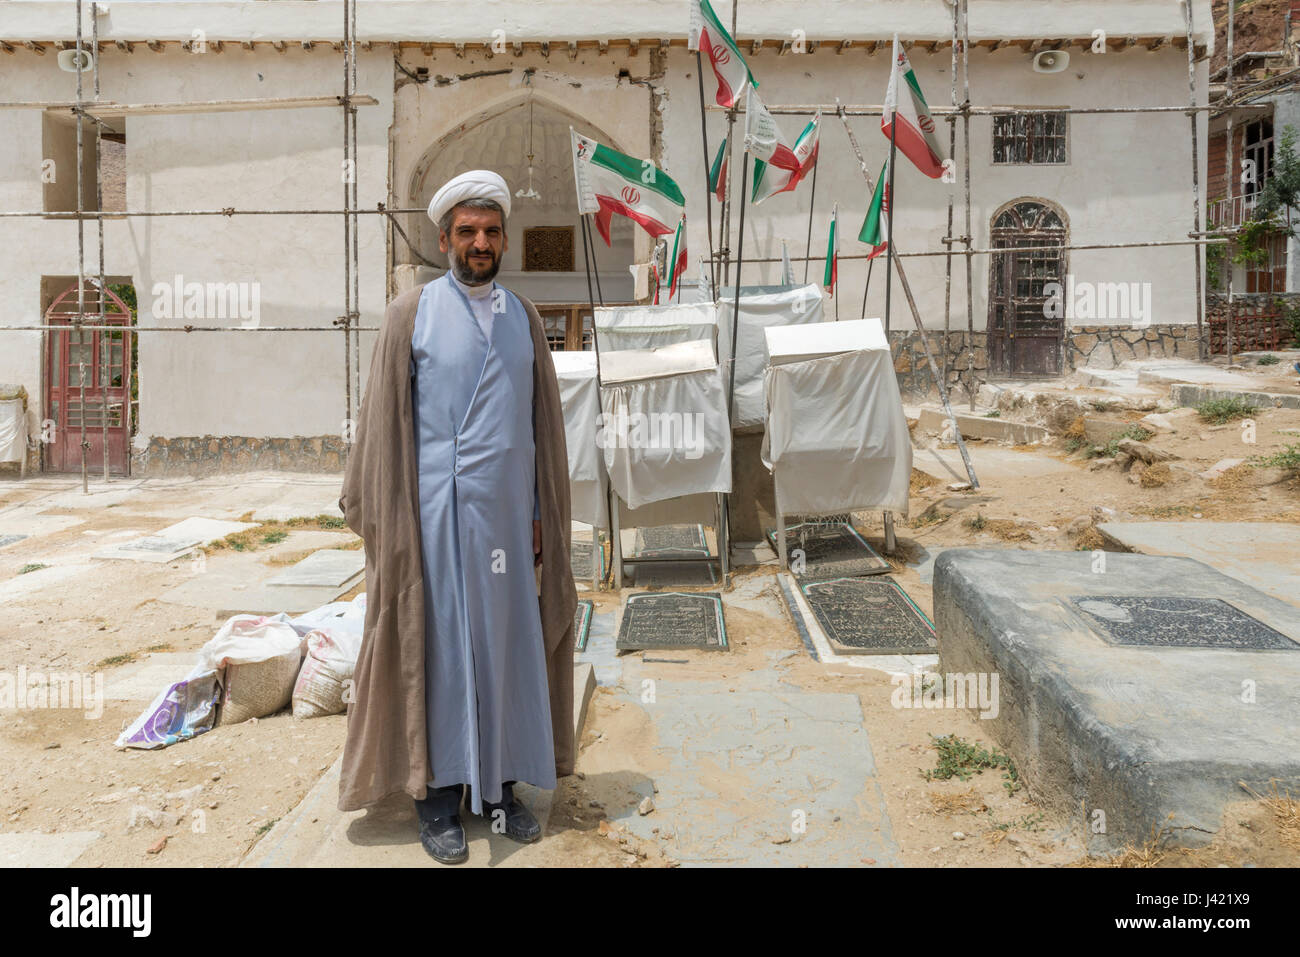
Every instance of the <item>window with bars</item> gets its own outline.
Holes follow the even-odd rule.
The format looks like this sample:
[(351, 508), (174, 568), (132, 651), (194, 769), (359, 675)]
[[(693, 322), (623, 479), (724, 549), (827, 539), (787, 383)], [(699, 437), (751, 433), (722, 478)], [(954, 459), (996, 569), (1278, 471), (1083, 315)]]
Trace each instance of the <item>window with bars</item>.
[(1028, 164), (1032, 165), (1065, 164), (1067, 160), (1067, 115), (1063, 113), (1045, 112), (1041, 113), (1010, 113), (993, 115), (993, 163), (998, 164)]
[(1271, 119), (1261, 119), (1254, 122), (1246, 124), (1243, 130), (1243, 169), (1252, 169), (1252, 175), (1245, 177), (1242, 186), (1242, 194), (1248, 201), (1254, 199), (1270, 176), (1273, 159), (1273, 125)]

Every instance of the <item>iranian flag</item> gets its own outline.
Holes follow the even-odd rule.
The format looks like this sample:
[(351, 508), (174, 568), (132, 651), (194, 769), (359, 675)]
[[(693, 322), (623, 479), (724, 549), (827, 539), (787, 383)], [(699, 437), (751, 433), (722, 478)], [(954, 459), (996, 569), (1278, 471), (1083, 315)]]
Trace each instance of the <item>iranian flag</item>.
[(837, 204), (834, 204), (828, 238), (828, 244), (823, 281), (823, 285), (827, 292), (833, 295), (838, 276), (838, 263), (839, 241), (837, 226)]
[(888, 194), (888, 162), (882, 167), (864, 223), (858, 236), (859, 241), (872, 247), (866, 259), (872, 259), (886, 251), (888, 244), (888, 217), (890, 213)]
[(674, 237), (672, 251), (669, 267), (669, 299), (671, 299), (678, 286), (680, 278), (686, 267), (687, 253), (685, 230), (685, 220), (684, 215), (678, 225)]
[(885, 100), (881, 129), (885, 136), (895, 138), (898, 149), (923, 173), (932, 178), (940, 178), (943, 173), (944, 156), (935, 131), (935, 124), (906, 54), (895, 35), (893, 41), (893, 62)]
[(718, 105), (729, 108), (734, 106), (748, 85), (758, 86), (758, 82), (752, 76), (734, 40), (723, 26), (707, 0), (691, 0), (689, 41), (688, 50), (702, 52), (711, 65), (718, 82), (716, 101)]
[(788, 145), (774, 119), (755, 91), (751, 90), (747, 97), (745, 147), (755, 157), (754, 176), (751, 201), (755, 205), (777, 193), (793, 190), (815, 165), (818, 153), (820, 112), (803, 129), (793, 147)]
[(684, 196), (675, 181), (648, 160), (640, 160), (609, 148), (570, 129), (579, 214), (594, 213), (595, 226), (607, 245), (611, 245), (610, 223), (614, 213), (632, 218), (653, 237), (673, 234), (674, 224), (684, 216)]
[(709, 172), (709, 187), (720, 202), (725, 200), (727, 161), (727, 137), (723, 138)]

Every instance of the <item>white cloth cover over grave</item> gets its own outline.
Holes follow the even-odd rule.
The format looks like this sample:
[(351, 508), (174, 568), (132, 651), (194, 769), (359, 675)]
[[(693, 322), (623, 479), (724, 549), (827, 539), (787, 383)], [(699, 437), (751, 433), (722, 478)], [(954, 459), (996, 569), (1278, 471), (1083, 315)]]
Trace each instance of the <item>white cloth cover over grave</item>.
[[(770, 326), (823, 322), (823, 296), (820, 286), (810, 284), (796, 287), (766, 286), (740, 287), (733, 417), (732, 428), (762, 426), (766, 420), (763, 379), (767, 363), (766, 340), (762, 330)], [(732, 287), (722, 291), (718, 306), (719, 334), (719, 357), (725, 368), (731, 354), (731, 336), (736, 289)]]
[[(708, 341), (712, 347), (717, 341), (718, 311), (712, 302), (662, 305), (645, 305), (614, 307), (597, 307), (594, 311), (594, 323), (602, 358), (605, 352), (652, 349), (680, 342), (700, 340)], [(602, 380), (606, 371), (602, 365)]]
[(597, 436), (612, 487), (631, 508), (680, 496), (731, 491), (731, 446), (726, 407), (726, 385), (709, 340), (697, 339), (653, 349), (601, 352), (600, 359), (605, 416)]
[(765, 378), (767, 421), (761, 460), (774, 473), (777, 509), (785, 515), (813, 515), (876, 507), (906, 516), (913, 451), (890, 352), (879, 318), (783, 327), (769, 327), (765, 331), (770, 362)]
[(26, 453), (27, 431), (26, 414), (23, 407), (24, 403), (21, 398), (0, 400), (0, 462), (22, 462)]
[(558, 351), (551, 354), (557, 376), (564, 417), (571, 492), (571, 519), (604, 529), (608, 525), (605, 504), (605, 466), (596, 441), (600, 404), (596, 373), (596, 355), (594, 351)]

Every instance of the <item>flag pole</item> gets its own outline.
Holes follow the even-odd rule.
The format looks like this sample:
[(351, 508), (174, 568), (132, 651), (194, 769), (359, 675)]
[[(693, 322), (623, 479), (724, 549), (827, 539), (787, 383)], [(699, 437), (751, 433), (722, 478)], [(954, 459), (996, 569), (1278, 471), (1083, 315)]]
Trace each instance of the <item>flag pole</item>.
[(864, 291), (861, 309), (861, 313), (860, 318), (865, 318), (866, 307), (872, 272), (875, 260), (874, 258), (868, 261), (868, 270), (866, 282), (864, 286)]
[[(603, 295), (600, 284), (598, 266), (595, 255), (595, 241), (592, 229), (588, 222), (589, 213), (582, 216), (584, 225), (584, 242), (590, 244), (591, 269), (595, 277), (596, 292), (600, 305), (604, 306)], [(593, 336), (595, 335), (593, 317)], [(587, 251), (584, 246), (584, 257)]]
[(730, 348), (730, 360), (728, 398), (728, 418), (730, 426), (733, 416), (732, 407), (734, 400), (735, 360), (737, 345), (739, 306), (741, 287), (741, 271), (743, 260), (743, 232), (748, 182), (748, 164), (749, 152), (747, 147), (742, 155), (742, 175), (740, 199), (739, 229), (737, 243), (737, 272), (734, 293), (733, 313)]
[[(598, 407), (604, 415), (600, 370), (600, 355), (595, 316), (595, 302), (592, 293), (592, 274), (591, 261), (588, 255), (588, 225), (585, 215), (579, 214), (583, 239), (584, 261), (589, 297), (589, 304), (592, 314), (593, 348), (596, 359), (596, 379)], [(599, 568), (598, 557), (603, 559), (603, 547), (600, 542), (598, 529), (593, 528), (593, 583)], [(611, 541), (611, 548), (619, 547), (614, 541), (612, 507), (608, 488), (604, 497), (607, 526)], [(580, 328), (580, 345), (582, 329)]]
[(894, 189), (894, 181), (896, 150), (897, 109), (896, 103), (891, 122), (890, 135), (889, 178), (885, 196), (885, 206), (888, 210), (886, 226), (887, 238), (887, 267), (884, 326), (887, 338), (890, 329), (892, 278), (894, 257), (893, 232), (895, 213), (897, 207)]
[[(933, 377), (936, 381), (943, 406), (955, 433), (957, 447), (962, 457), (972, 489), (980, 487), (958, 425), (951, 407), (946, 384), (938, 372), (930, 345), (921, 318), (910, 289), (902, 260), (889, 256), (887, 263), (891, 260), (896, 270)], [(859, 161), (860, 170), (870, 192), (875, 192), (871, 176), (846, 116), (841, 106), (838, 111), (851, 144)], [(892, 227), (894, 205), (892, 192), (887, 195), (890, 227)], [(890, 237), (887, 252), (891, 252), (894, 246)], [(864, 315), (866, 294), (864, 290)], [(870, 279), (870, 269), (869, 265), (868, 284)]]
[(815, 206), (815, 196), (817, 177), (817, 171), (818, 163), (814, 161), (810, 197), (810, 207), (808, 221), (806, 244), (807, 252), (805, 262), (805, 268), (803, 281), (807, 285), (809, 264), (811, 259), (811, 236), (814, 210)]
[(708, 145), (704, 86), (703, 79), (701, 51), (695, 50), (699, 94), (703, 157), (703, 162), (706, 179), (705, 207), (709, 249), (709, 260), (713, 286), (717, 287), (717, 263), (714, 257), (714, 245), (712, 223), (712, 208), (713, 202), (710, 178), (710, 157)]

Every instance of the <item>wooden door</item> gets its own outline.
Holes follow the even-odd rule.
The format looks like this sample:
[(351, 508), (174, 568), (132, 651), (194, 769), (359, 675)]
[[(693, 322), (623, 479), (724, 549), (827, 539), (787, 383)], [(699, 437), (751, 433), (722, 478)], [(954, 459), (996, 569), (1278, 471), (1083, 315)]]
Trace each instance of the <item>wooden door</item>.
[(1062, 373), (1065, 324), (1063, 309), (1047, 309), (1048, 296), (1045, 289), (1049, 283), (1066, 284), (1066, 258), (1063, 249), (1044, 248), (1065, 245), (1068, 233), (1058, 212), (1043, 204), (1029, 201), (1014, 203), (995, 217), (991, 229), (992, 248), (1007, 248), (1021, 251), (994, 254), (991, 258), (988, 335), (990, 366), (995, 375), (1018, 377), (1058, 376)]

